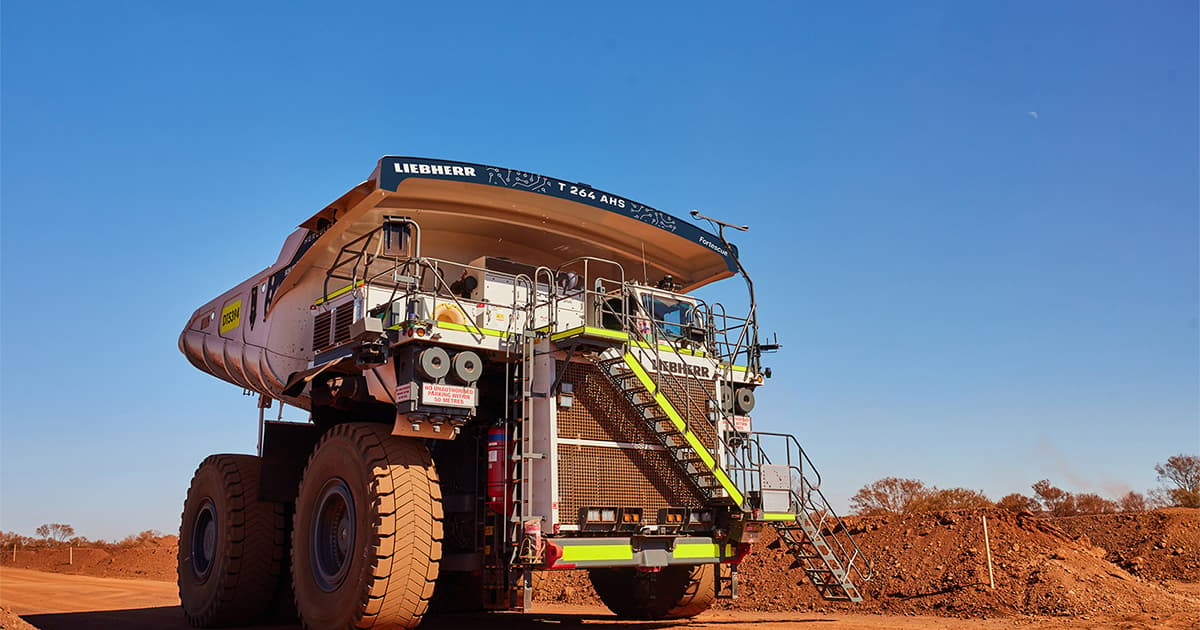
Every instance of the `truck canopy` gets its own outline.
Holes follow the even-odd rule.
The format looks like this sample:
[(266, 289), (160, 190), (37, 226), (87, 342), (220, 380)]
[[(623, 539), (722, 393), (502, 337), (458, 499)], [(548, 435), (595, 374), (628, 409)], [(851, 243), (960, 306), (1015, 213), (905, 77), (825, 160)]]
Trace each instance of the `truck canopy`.
[(420, 224), (422, 254), (466, 262), (485, 254), (552, 268), (585, 255), (620, 262), (628, 280), (654, 282), (669, 274), (686, 291), (734, 275), (736, 250), (729, 251), (716, 236), (683, 219), (606, 191), (523, 171), (462, 162), (408, 157), (383, 157), (370, 178), (300, 225), (319, 236), (303, 254), (290, 275), (293, 283), (310, 270), (324, 270), (344, 245), (380, 225), (385, 216), (407, 216)]

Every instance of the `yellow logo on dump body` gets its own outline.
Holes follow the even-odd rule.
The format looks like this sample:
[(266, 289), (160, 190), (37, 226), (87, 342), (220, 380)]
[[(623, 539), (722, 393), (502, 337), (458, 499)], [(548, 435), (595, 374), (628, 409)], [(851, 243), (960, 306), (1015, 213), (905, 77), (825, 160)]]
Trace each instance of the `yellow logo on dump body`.
[(219, 333), (223, 334), (237, 328), (240, 324), (241, 300), (239, 299), (227, 305), (222, 309), (220, 322)]

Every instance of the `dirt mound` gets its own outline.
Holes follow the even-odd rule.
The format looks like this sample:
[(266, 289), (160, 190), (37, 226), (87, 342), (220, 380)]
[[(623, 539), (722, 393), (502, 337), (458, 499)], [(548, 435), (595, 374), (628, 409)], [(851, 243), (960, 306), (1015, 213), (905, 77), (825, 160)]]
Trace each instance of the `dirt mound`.
[(121, 546), (87, 547), (70, 549), (65, 546), (44, 548), (18, 549), (15, 562), (10, 551), (0, 552), (0, 565), (26, 569), (101, 577), (132, 578), (175, 582), (176, 578), (176, 560), (177, 536), (163, 536), (136, 546)]
[(1188, 508), (1170, 508), (1148, 512), (1077, 516), (1052, 519), (1053, 523), (1072, 536), (1103, 548), (1106, 552), (1106, 559), (1135, 575), (1152, 580), (1180, 580), (1200, 583), (1200, 509)]
[[(1047, 520), (1000, 510), (975, 510), (860, 519), (852, 527), (876, 569), (876, 578), (864, 588), (882, 611), (929, 612), (967, 616), (999, 614), (1081, 615), (1184, 611), (1200, 612), (1200, 603), (1168, 592), (1157, 585), (1147, 583), (1105, 560), (1106, 551), (1081, 538), (1076, 540)], [(990, 589), (982, 522), (987, 517), (995, 587)]]
[[(863, 588), (867, 600), (858, 605), (822, 601), (799, 569), (788, 570), (792, 558), (761, 543), (743, 563), (739, 575), (741, 586), (739, 600), (720, 600), (719, 607), (766, 611), (835, 610), (933, 614), (966, 617), (1029, 615), (1107, 616), (1148, 612), (1195, 614), (1200, 621), (1200, 599), (1175, 593), (1140, 579), (1105, 559), (1107, 551), (1073, 537), (1046, 520), (999, 510), (977, 510), (854, 519), (848, 523), (865, 554), (874, 562), (876, 577)], [(542, 598), (573, 603), (598, 603), (583, 572), (551, 573), (543, 583)], [(981, 519), (987, 516), (996, 589), (990, 589)], [(1200, 550), (1200, 540), (1193, 540), (1189, 548), (1194, 555)], [(769, 530), (761, 542), (770, 544), (776, 537)]]
[(13, 613), (7, 608), (0, 606), (0, 630), (38, 630)]

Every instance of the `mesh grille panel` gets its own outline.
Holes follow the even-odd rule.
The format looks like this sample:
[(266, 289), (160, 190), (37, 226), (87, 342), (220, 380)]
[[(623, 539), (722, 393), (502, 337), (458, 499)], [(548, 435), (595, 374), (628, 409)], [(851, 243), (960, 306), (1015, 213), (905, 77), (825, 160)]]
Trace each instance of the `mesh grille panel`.
[(641, 450), (593, 446), (559, 445), (560, 521), (565, 524), (578, 524), (579, 508), (587, 506), (630, 506), (644, 508), (643, 524), (655, 523), (659, 508), (676, 507), (702, 507), (702, 499), (686, 480), (664, 451)]
[(652, 444), (658, 444), (657, 438), (643, 419), (636, 414), (622, 395), (593, 364), (572, 363), (568, 366), (562, 382), (574, 384), (575, 400), (572, 407), (558, 410), (558, 437)]
[[(669, 507), (701, 507), (704, 501), (665, 451), (559, 444), (560, 519), (563, 524), (577, 524), (579, 508), (590, 505), (642, 507), (644, 523), (653, 523), (658, 509)], [(558, 434), (560, 438), (598, 440), (659, 446), (659, 441), (647, 424), (632, 408), (622, 395), (596, 367), (589, 363), (571, 363), (567, 367), (562, 381), (574, 385), (574, 404), (569, 408), (560, 408), (558, 415)], [(712, 428), (705, 435), (700, 425), (707, 425), (707, 421), (694, 422), (694, 431), (711, 445)], [(688, 386), (703, 387), (699, 382)]]
[(715, 428), (709, 415), (713, 410), (709, 408), (708, 398), (715, 399), (714, 382), (678, 376), (664, 376), (661, 382), (661, 386), (668, 400), (688, 422), (690, 428), (699, 438), (701, 442), (711, 450), (715, 448)]

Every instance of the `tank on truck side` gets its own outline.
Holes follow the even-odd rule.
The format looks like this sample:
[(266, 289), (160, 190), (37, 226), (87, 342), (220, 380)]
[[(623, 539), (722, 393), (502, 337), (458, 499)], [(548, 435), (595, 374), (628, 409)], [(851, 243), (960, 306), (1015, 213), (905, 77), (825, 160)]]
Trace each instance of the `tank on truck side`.
[[(216, 455), (201, 463), (185, 503), (180, 532), (179, 584), (185, 613), (197, 627), (261, 621), (292, 601), (306, 627), (416, 626), (429, 609), (523, 609), (529, 605), (537, 571), (584, 569), (612, 612), (627, 618), (661, 619), (691, 616), (708, 608), (717, 596), (736, 596), (738, 565), (765, 525), (774, 527), (806, 576), (826, 598), (857, 601), (870, 568), (821, 493), (818, 476), (794, 436), (752, 431), (750, 414), (764, 377), (753, 296), (744, 315), (694, 297), (694, 289), (744, 272), (722, 226), (715, 234), (656, 209), (588, 186), (516, 170), (444, 160), (385, 156), (368, 179), (304, 222), (286, 241), (275, 263), (197, 310), (180, 337), (180, 348), (195, 367), (260, 395), (260, 409), (286, 404), (308, 411), (309, 422), (263, 421), (259, 456)], [(251, 564), (239, 560), (252, 549), (261, 557)]]

